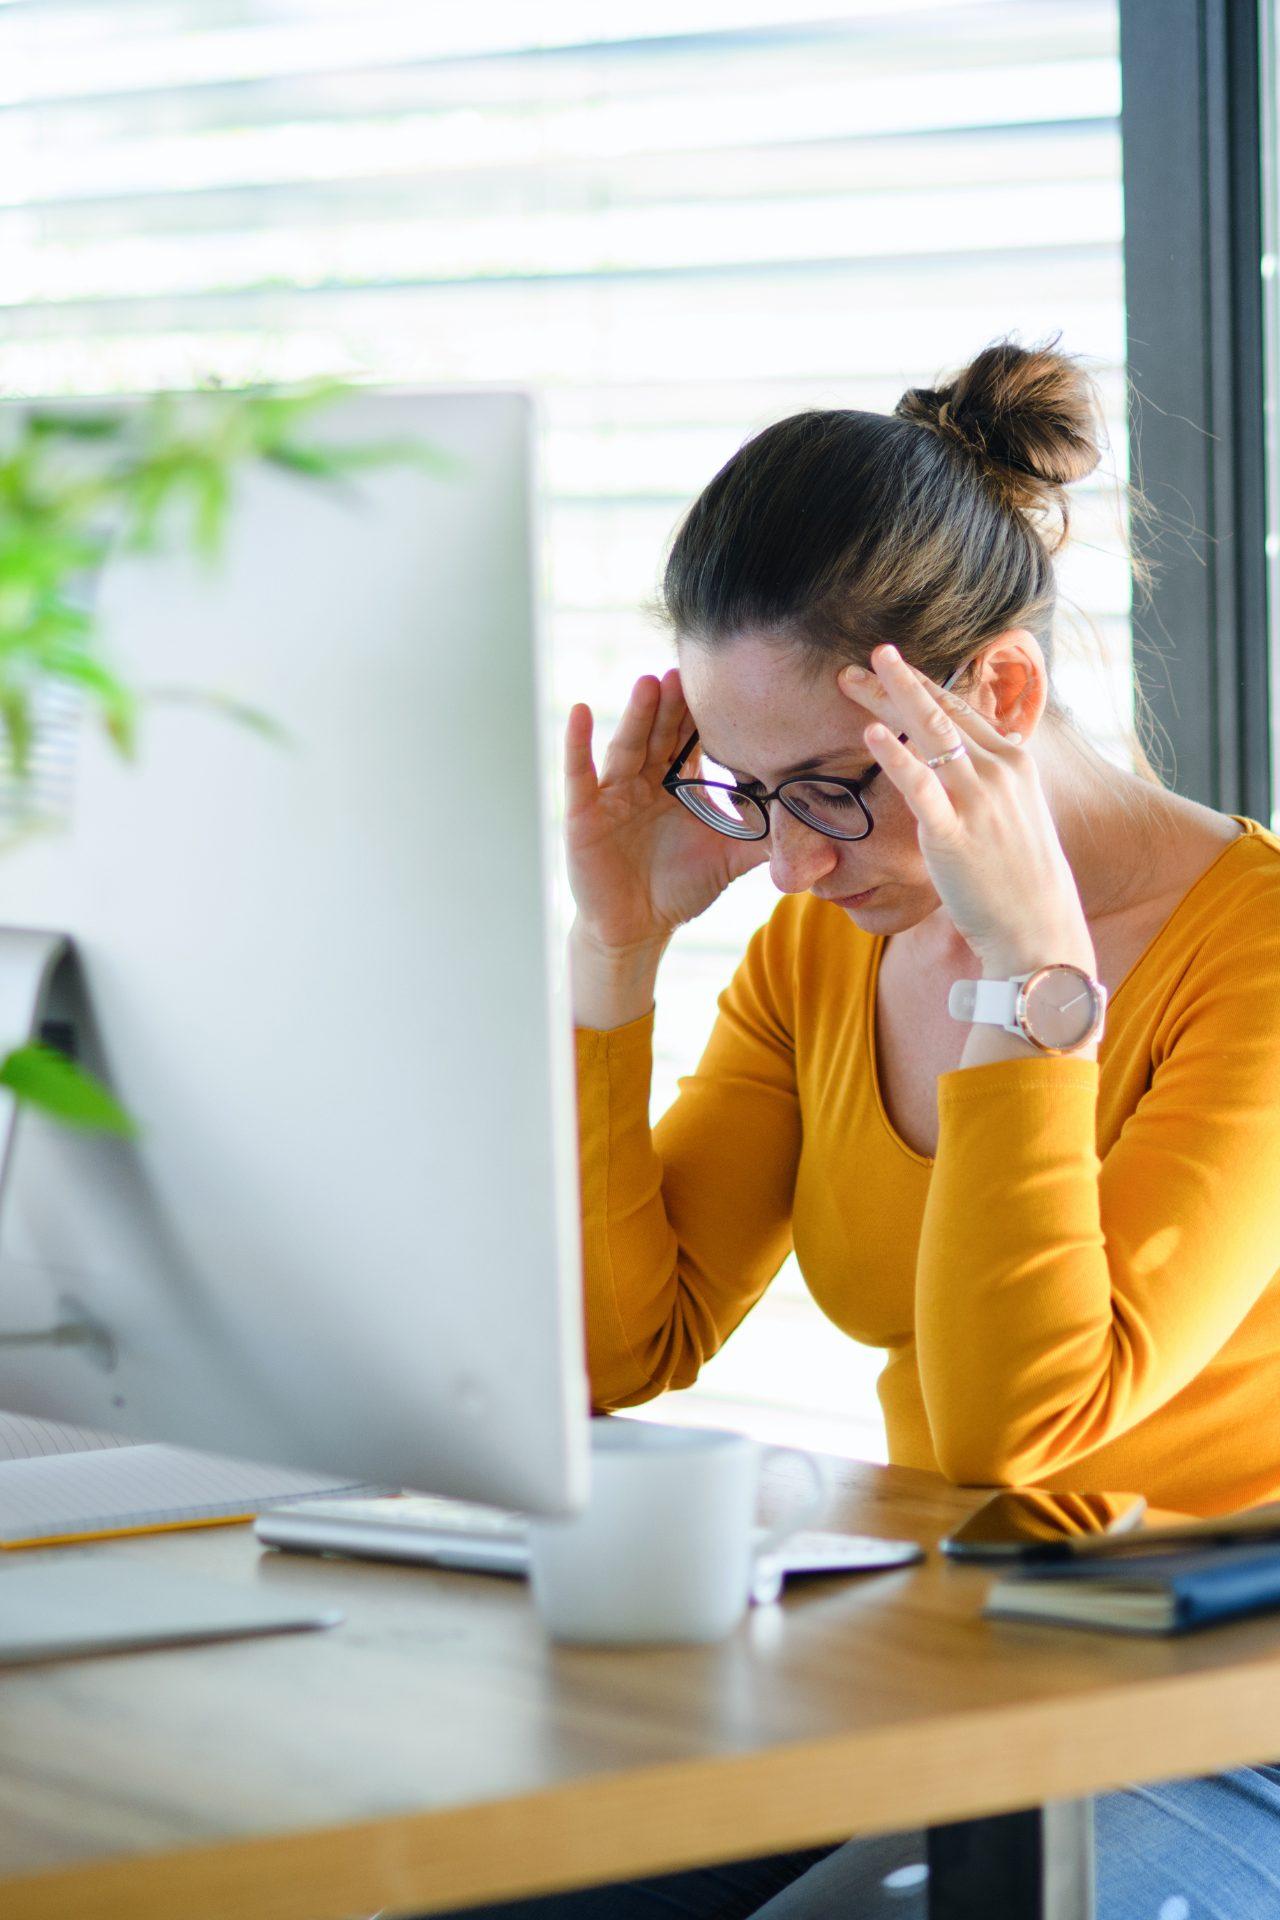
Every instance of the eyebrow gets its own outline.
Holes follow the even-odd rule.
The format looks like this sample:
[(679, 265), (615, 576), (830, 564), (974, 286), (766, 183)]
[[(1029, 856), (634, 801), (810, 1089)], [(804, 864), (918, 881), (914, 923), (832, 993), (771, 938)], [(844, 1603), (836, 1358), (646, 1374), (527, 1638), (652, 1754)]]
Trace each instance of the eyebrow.
[[(842, 756), (837, 754), (817, 757), (795, 765), (779, 774), (779, 781), (833, 770), (825, 762)], [(725, 767), (742, 784), (759, 783), (755, 775), (748, 775), (715, 753), (700, 735), (700, 742), (710, 759)], [(871, 759), (865, 765), (853, 772), (834, 776), (858, 780), (881, 764)]]

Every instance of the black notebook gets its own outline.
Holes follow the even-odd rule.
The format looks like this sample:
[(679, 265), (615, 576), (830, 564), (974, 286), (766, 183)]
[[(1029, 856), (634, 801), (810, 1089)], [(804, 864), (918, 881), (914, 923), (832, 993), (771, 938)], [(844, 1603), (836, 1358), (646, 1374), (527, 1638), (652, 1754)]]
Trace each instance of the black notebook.
[(1026, 1619), (1139, 1633), (1174, 1634), (1280, 1608), (1280, 1541), (1192, 1549), (1160, 1548), (1145, 1555), (1136, 1550), (1114, 1559), (1090, 1558), (1026, 1569), (994, 1583), (983, 1611), (990, 1617)]

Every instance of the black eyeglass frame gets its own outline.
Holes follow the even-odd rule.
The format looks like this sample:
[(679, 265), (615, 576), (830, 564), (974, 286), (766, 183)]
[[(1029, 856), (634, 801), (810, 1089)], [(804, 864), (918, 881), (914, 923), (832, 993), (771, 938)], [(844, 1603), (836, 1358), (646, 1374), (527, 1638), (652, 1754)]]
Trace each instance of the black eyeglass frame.
[[(734, 839), (755, 841), (767, 838), (770, 830), (768, 807), (771, 800), (778, 799), (794, 817), (811, 830), (839, 840), (856, 841), (868, 837), (874, 827), (874, 819), (861, 791), (881, 769), (877, 763), (855, 781), (825, 774), (791, 776), (770, 793), (757, 794), (729, 783), (679, 777), (679, 770), (699, 742), (699, 734), (695, 731), (673, 760), (661, 783), (663, 788), (713, 831)], [(807, 784), (816, 780), (843, 790), (855, 800), (867, 824), (865, 833), (849, 834), (818, 824), (798, 809), (786, 796), (786, 787)], [(718, 826), (682, 796), (682, 790), (690, 787), (710, 788), (750, 803), (759, 809), (766, 822), (760, 833), (737, 833), (727, 826)], [(947, 691), (977, 656), (970, 655), (941, 684), (941, 690)], [(909, 743), (909, 735), (904, 733), (897, 736), (900, 743)]]

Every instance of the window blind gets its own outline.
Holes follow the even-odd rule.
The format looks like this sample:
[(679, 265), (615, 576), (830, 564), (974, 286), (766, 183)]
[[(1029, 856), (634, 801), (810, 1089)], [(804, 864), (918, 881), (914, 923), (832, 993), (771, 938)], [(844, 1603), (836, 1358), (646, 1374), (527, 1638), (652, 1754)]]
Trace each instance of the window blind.
[[(1027, 342), (1057, 333), (1097, 371), (1111, 422), (1114, 473), (1125, 471), (1118, 35), (1115, 0), (986, 0), (986, 4), (782, 4), (767, 0), (518, 0), (451, 9), (369, 0), (0, 0), (0, 393), (49, 396), (333, 374), (400, 382), (531, 385), (545, 415), (546, 587), (559, 711), (587, 698), (606, 737), (637, 674), (670, 664), (670, 642), (639, 609), (655, 594), (665, 548), (688, 501), (751, 431), (808, 405), (890, 408), (899, 394), (1010, 331)], [(883, 1458), (872, 1380), (879, 1363), (826, 1324), (790, 1266), (693, 1389), (652, 1409), (663, 1417), (722, 1420)], [(1093, 620), (1098, 646), (1061, 636), (1062, 693), (1102, 750), (1123, 762), (1132, 714), (1128, 584), (1117, 501), (1105, 475), (1080, 490), (1063, 592)], [(655, 1111), (696, 1060), (730, 970), (775, 897), (760, 871), (740, 882), (672, 948), (660, 986)]]

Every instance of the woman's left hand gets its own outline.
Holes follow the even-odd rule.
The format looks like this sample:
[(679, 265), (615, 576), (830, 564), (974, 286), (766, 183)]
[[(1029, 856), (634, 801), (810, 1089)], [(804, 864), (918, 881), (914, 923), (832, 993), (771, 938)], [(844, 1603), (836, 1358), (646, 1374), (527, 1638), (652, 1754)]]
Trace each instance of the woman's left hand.
[[(1020, 736), (1005, 734), (953, 692), (945, 691), (886, 644), (871, 653), (872, 672), (859, 677), (857, 668), (843, 668), (836, 680), (846, 697), (879, 712), (885, 720), (865, 729), (865, 744), (916, 816), (920, 849), (944, 910), (991, 977), (1006, 977), (1054, 962), (1071, 961), (1097, 972), (1092, 938), (1071, 867), (1066, 859), (1033, 757), (1020, 745)], [(963, 741), (967, 752), (933, 769), (924, 763)]]

